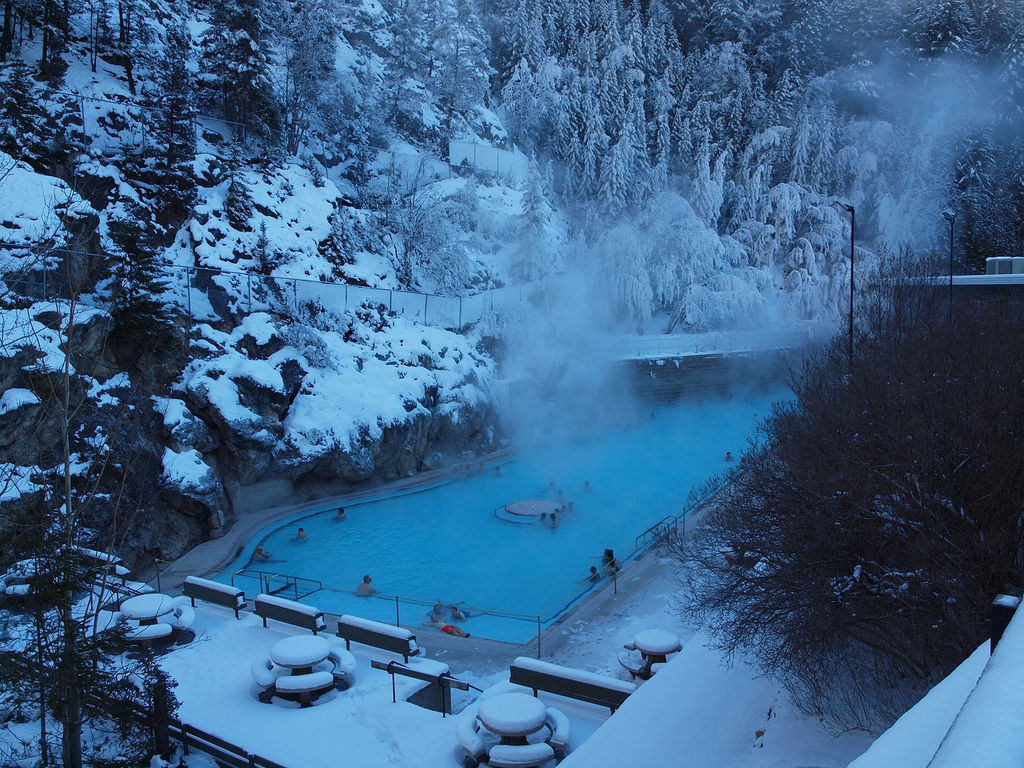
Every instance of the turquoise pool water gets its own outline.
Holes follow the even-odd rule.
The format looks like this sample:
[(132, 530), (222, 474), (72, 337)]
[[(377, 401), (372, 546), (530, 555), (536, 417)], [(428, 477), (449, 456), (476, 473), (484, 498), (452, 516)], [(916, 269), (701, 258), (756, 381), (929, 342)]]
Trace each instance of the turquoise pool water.
[[(476, 615), (461, 623), (468, 633), (521, 643), (536, 635), (538, 614), (546, 625), (591, 588), (586, 579), (591, 565), (601, 566), (601, 553), (608, 547), (621, 557), (629, 555), (639, 535), (658, 521), (681, 512), (693, 487), (735, 465), (757, 418), (767, 413), (771, 402), (789, 396), (783, 389), (759, 395), (706, 400), (637, 412), (630, 424), (536, 445), (500, 465), (472, 463), (473, 472), (424, 489), (346, 504), (347, 519), (334, 520), (337, 503), (279, 522), (253, 539), (231, 570), (250, 569), (319, 581), (327, 588), (302, 599), (324, 610), (384, 620), (414, 626), (424, 622), (433, 601), (521, 616)], [(560, 515), (561, 523), (554, 529), (531, 517), (514, 522), (502, 510), (506, 503), (527, 499), (556, 499), (558, 489), (575, 508)], [(381, 596), (370, 598), (351, 595), (366, 573)], [(250, 577), (235, 576), (235, 583), (254, 596), (261, 584)], [(269, 563), (251, 561), (256, 544), (273, 554)], [(418, 634), (425, 645), (434, 628), (424, 627)], [(294, 537), (301, 525), (308, 538), (302, 542)], [(725, 459), (727, 451), (735, 457), (733, 465)]]

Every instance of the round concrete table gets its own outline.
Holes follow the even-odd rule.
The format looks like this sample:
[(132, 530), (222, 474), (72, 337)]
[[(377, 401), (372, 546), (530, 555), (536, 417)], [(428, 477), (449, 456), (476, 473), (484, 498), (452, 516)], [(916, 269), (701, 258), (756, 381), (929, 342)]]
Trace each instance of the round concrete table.
[(525, 517), (540, 517), (541, 514), (549, 515), (560, 511), (564, 504), (559, 502), (544, 500), (523, 500), (509, 503), (505, 505), (505, 511), (510, 514)]
[(479, 702), (477, 717), (482, 725), (500, 737), (502, 744), (519, 745), (527, 744), (526, 736), (540, 730), (545, 724), (547, 712), (545, 705), (538, 699), (528, 694), (512, 692), (497, 695)]
[(308, 674), (312, 672), (312, 668), (327, 659), (330, 651), (330, 644), (328, 640), (318, 636), (297, 635), (285, 638), (274, 644), (270, 651), (270, 659), (275, 665), (290, 669), (292, 674)]
[(129, 598), (121, 603), (120, 612), (126, 618), (138, 621), (140, 626), (156, 624), (161, 616), (165, 616), (174, 612), (175, 606), (172, 598), (166, 595), (158, 593), (148, 593)]
[(681, 644), (678, 636), (668, 631), (657, 629), (648, 629), (638, 632), (635, 636), (633, 642), (634, 647), (646, 658), (652, 663), (664, 663), (668, 654), (681, 650)]

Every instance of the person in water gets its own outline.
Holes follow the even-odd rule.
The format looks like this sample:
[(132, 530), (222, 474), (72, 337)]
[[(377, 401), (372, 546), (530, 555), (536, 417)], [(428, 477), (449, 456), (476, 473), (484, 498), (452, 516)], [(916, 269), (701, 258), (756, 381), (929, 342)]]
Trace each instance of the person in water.
[(307, 541), (308, 537), (303, 528), (301, 526), (294, 537), (294, 541)]
[(602, 558), (604, 570), (610, 575), (616, 574), (620, 569), (619, 561), (615, 557), (612, 549), (605, 549)]
[(377, 594), (377, 590), (371, 585), (372, 579), (370, 575), (365, 575), (361, 583), (357, 586), (356, 593), (361, 596), (368, 596)]
[(598, 570), (596, 566), (590, 566), (590, 573), (586, 580), (587, 582), (594, 583), (598, 582), (601, 578), (601, 574)]
[(549, 524), (552, 529), (558, 527), (559, 523), (555, 512), (552, 512), (549, 519)]
[(272, 555), (267, 551), (260, 545), (257, 545), (254, 551), (253, 558), (259, 561), (265, 562), (270, 560)]
[(337, 510), (336, 515), (334, 519), (337, 521), (344, 520), (346, 519), (346, 513), (344, 507), (339, 507)]

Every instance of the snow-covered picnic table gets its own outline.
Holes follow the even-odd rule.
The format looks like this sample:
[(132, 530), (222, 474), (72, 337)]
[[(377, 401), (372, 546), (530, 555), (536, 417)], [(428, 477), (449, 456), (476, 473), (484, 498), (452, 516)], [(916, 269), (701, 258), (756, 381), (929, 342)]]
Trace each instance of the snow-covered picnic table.
[(297, 635), (284, 638), (273, 645), (270, 651), (270, 657), (274, 664), (290, 669), (296, 674), (299, 670), (308, 670), (327, 659), (330, 651), (330, 643), (327, 639), (313, 635)]
[(543, 702), (529, 694), (519, 693), (502, 693), (494, 696), (480, 702), (477, 713), (478, 720), (489, 730), (502, 738), (502, 743), (510, 743), (517, 739), (519, 744), (528, 735), (534, 733), (542, 728), (546, 722), (547, 709)]
[(681, 650), (681, 643), (677, 634), (659, 629), (646, 629), (637, 633), (631, 643), (625, 645), (626, 653), (619, 652), (618, 661), (634, 678), (648, 679), (667, 663), (667, 655)]
[(150, 625), (158, 623), (160, 617), (174, 612), (175, 606), (173, 599), (166, 595), (159, 593), (149, 593), (128, 598), (121, 603), (120, 612), (125, 618), (135, 620), (141, 625)]
[(639, 632), (634, 636), (633, 643), (634, 648), (646, 656), (659, 657), (656, 661), (666, 662), (666, 655), (681, 650), (681, 644), (678, 636), (670, 631), (656, 629), (647, 629)]

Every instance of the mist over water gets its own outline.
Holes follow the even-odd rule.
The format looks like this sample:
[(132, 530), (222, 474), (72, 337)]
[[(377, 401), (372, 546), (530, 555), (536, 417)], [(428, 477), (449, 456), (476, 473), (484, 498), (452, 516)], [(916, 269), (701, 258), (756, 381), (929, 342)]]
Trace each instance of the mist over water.
[[(533, 444), (499, 467), (472, 465), (473, 473), (426, 490), (346, 505), (347, 520), (334, 521), (335, 503), (319, 513), (299, 515), (255, 537), (233, 568), (251, 568), (319, 580), (326, 586), (352, 591), (366, 573), (381, 594), (531, 616), (544, 613), (544, 621), (551, 621), (561, 609), (587, 592), (586, 577), (606, 547), (625, 559), (648, 527), (680, 512), (694, 486), (736, 464), (725, 459), (727, 450), (738, 460), (755, 419), (767, 412), (771, 400), (787, 396), (782, 390), (757, 396), (717, 398), (634, 412), (629, 422), (549, 435), (545, 445)], [(366, 599), (324, 589), (306, 600), (324, 610), (395, 621), (395, 599)], [(509, 502), (542, 498), (557, 500), (560, 489), (562, 502), (575, 504), (554, 530), (536, 519), (513, 522), (500, 512)], [(463, 623), (471, 634), (525, 642), (536, 630), (536, 620), (481, 616)], [(415, 626), (424, 620), (429, 604), (400, 603), (401, 623)], [(271, 563), (250, 563), (252, 550), (258, 542), (274, 555)], [(257, 582), (241, 577), (234, 582), (251, 592)], [(293, 536), (302, 525), (309, 539), (297, 542)], [(425, 645), (432, 630), (425, 628), (418, 634)]]

